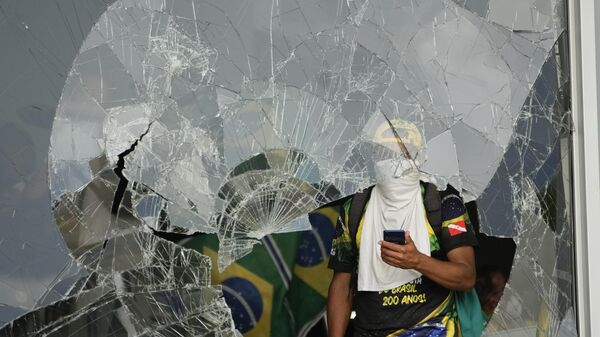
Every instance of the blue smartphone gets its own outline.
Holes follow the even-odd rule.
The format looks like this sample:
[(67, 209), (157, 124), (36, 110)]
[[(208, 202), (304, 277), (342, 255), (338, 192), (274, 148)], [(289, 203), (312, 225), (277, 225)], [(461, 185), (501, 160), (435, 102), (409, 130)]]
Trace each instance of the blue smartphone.
[(383, 235), (384, 241), (390, 242), (402, 245), (406, 244), (405, 239), (405, 231), (400, 229), (401, 230), (384, 230)]

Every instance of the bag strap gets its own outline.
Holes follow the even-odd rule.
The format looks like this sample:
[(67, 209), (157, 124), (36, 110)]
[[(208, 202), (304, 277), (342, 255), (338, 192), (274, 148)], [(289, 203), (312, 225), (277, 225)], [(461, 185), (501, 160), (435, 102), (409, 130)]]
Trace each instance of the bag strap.
[[(356, 237), (361, 218), (374, 186), (374, 185), (354, 194), (351, 199), (348, 214), (348, 222), (347, 224), (353, 248), (357, 247)], [(352, 273), (350, 285), (353, 293), (356, 293), (357, 289), (358, 269), (357, 263), (353, 272)], [(342, 203), (340, 210), (340, 215), (344, 220), (344, 208)]]
[[(440, 238), (441, 234), (441, 226), (442, 222), (441, 209), (441, 195), (434, 184), (423, 182), (424, 192), (424, 205), (429, 223), (434, 231), (436, 237)], [(348, 222), (347, 224), (353, 247), (357, 249), (356, 237), (361, 218), (371, 194), (374, 185), (353, 195), (350, 204), (350, 208), (348, 211)], [(357, 285), (357, 280), (358, 274), (356, 268), (351, 276), (351, 287), (356, 293)], [(340, 215), (344, 220), (344, 208), (342, 204), (340, 207)]]
[(349, 232), (353, 245), (353, 247), (357, 247), (356, 237), (361, 218), (368, 200), (373, 189), (374, 185), (373, 185), (357, 193), (352, 197), (349, 211), (348, 212), (348, 224)]
[(425, 191), (423, 200), (428, 220), (437, 238), (440, 238), (441, 234), (442, 217), (441, 208), (441, 197), (440, 193), (435, 185), (427, 182), (423, 182), (424, 189)]
[[(434, 231), (435, 235), (439, 238), (441, 234), (442, 215), (441, 212), (441, 198), (440, 193), (435, 185), (431, 183), (423, 182), (424, 192), (424, 205), (429, 223)], [(363, 215), (367, 202), (374, 186), (371, 186), (366, 189), (359, 192), (354, 195), (351, 200), (350, 208), (348, 212), (348, 223), (349, 233), (354, 246), (352, 247), (357, 247), (356, 236), (362, 215)]]

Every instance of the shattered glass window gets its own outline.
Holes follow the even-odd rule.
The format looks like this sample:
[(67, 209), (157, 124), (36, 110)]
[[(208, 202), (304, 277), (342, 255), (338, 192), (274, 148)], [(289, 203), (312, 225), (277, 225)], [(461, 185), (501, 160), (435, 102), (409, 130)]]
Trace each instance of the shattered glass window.
[[(0, 3), (0, 98), (5, 116), (0, 122), (0, 215), (7, 228), (0, 241), (0, 336), (285, 336), (312, 335), (323, 316), (329, 273), (325, 266), (336, 216), (326, 206), (375, 183), (374, 163), (395, 156), (393, 127), (405, 128), (404, 139), (420, 148), (414, 160), (440, 189), (449, 184), (460, 192), (478, 229), (481, 247), (477, 268), (485, 272), (496, 266), (504, 277), (485, 336), (576, 336), (573, 286), (573, 224), (571, 216), (571, 129), (564, 2), (560, 0), (337, 0), (123, 0), (110, 2), (54, 0), (39, 4), (27, 1)], [(315, 301), (308, 301), (304, 291), (312, 291)]]

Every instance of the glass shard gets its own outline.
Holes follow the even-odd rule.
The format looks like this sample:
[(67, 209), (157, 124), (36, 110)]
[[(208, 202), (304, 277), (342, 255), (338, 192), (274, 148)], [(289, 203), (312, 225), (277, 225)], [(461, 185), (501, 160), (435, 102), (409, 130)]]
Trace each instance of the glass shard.
[[(564, 1), (555, 0), (431, 0), (409, 1), (375, 0), (334, 1), (256, 0), (118, 0), (102, 6), (83, 2), (67, 6), (54, 0), (31, 9), (20, 3), (0, 5), (0, 43), (5, 49), (0, 80), (0, 101), (13, 115), (0, 125), (1, 187), (0, 213), (10, 229), (0, 241), (0, 327), (0, 336), (62, 336), (71, 334), (117, 336), (239, 335), (220, 286), (210, 284), (215, 275), (209, 257), (161, 238), (215, 234), (218, 239), (218, 271), (250, 255), (256, 243), (272, 249), (275, 235), (299, 232), (316, 234), (289, 250), (297, 252), (300, 267), (313, 266), (311, 251), (318, 251), (315, 265), (323, 263), (332, 232), (326, 223), (318, 230), (309, 220), (314, 210), (375, 183), (374, 162), (399, 155), (391, 126), (396, 127), (427, 177), (441, 188), (451, 183), (475, 209), (480, 235), (515, 239), (516, 253), (505, 293), (486, 333), (490, 336), (507, 335), (573, 336), (574, 332), (571, 199), (570, 194), (570, 121)], [(293, 289), (294, 271), (285, 270), (281, 288)], [(251, 331), (257, 322), (238, 323), (238, 330)], [(247, 295), (227, 290), (226, 296)]]

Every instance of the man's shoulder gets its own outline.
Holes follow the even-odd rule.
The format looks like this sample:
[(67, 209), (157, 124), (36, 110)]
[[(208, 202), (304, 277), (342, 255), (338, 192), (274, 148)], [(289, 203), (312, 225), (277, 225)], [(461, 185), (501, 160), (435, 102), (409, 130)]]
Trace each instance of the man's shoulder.
[(447, 220), (462, 216), (466, 213), (466, 208), (463, 200), (459, 192), (455, 188), (450, 185), (448, 185), (446, 189), (440, 192), (442, 217), (442, 221)]
[(467, 211), (459, 191), (448, 183), (443, 190), (439, 190), (434, 183), (421, 181), (421, 183), (425, 205), (428, 210), (439, 210), (442, 222), (451, 219), (461, 216)]
[(456, 204), (460, 204), (464, 205), (463, 200), (461, 196), (459, 191), (451, 185), (449, 184), (446, 185), (445, 189), (441, 190), (434, 184), (429, 182), (422, 182), (422, 186), (427, 187), (432, 191), (436, 191), (439, 196), (442, 207), (445, 204), (449, 205)]

